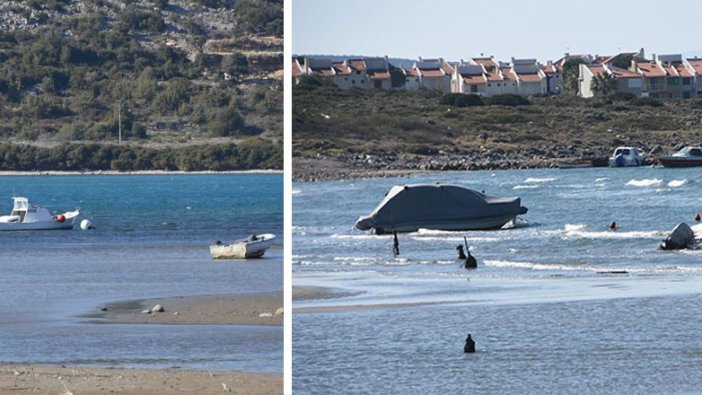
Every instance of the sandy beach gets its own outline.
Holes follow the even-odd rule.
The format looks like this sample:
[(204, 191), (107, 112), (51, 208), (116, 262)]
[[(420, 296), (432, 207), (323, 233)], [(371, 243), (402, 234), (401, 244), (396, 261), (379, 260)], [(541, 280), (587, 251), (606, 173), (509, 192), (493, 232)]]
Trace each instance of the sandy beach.
[(283, 394), (283, 374), (268, 374), (264, 373), (191, 371), (175, 369), (166, 369), (160, 370), (142, 369), (91, 368), (81, 367), (10, 365), (0, 365), (0, 394), (115, 394), (137, 394), (142, 395), (157, 394), (161, 395), (168, 394)]
[[(174, 369), (139, 369), (25, 365), (3, 364), (0, 368), (0, 394), (159, 394), (283, 394), (283, 374), (224, 371), (198, 371)], [(163, 298), (110, 303), (94, 313), (84, 314), (83, 318), (102, 323), (161, 324), (204, 324), (259, 325), (283, 325), (283, 316), (278, 309), (283, 306), (283, 291), (274, 293)], [(165, 308), (163, 312), (142, 313), (159, 304)]]
[[(257, 294), (175, 297), (117, 302), (106, 305), (96, 312), (83, 315), (84, 318), (93, 319), (99, 322), (110, 323), (178, 324), (222, 324), (245, 325), (283, 325), (283, 314), (281, 309), (283, 305), (283, 292)], [(150, 311), (157, 305), (163, 306), (164, 312), (153, 312), (145, 313), (146, 309)]]

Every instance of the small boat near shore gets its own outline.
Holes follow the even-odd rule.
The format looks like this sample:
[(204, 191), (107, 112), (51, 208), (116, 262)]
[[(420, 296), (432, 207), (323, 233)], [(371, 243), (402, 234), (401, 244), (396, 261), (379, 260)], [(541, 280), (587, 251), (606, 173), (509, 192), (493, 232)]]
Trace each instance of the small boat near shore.
[(421, 184), (393, 186), (378, 206), (368, 215), (359, 217), (354, 226), (361, 230), (371, 230), (376, 234), (386, 234), (396, 232), (415, 232), (421, 228), (426, 229), (452, 231), (498, 229), (511, 221), (515, 220), (516, 216), (527, 212), (527, 208), (521, 206), (520, 197), (507, 197), (491, 196), (462, 186), (436, 183), (438, 184)]
[(13, 197), (14, 203), (12, 212), (8, 215), (0, 216), (0, 231), (39, 230), (73, 229), (75, 219), (79, 214), (79, 210), (69, 211), (62, 214), (52, 215), (47, 208), (41, 206), (29, 204), (28, 198), (22, 197)]
[(623, 167), (640, 166), (644, 164), (644, 158), (639, 153), (637, 149), (633, 147), (623, 147), (617, 147), (609, 159), (609, 165), (612, 167)]
[(661, 165), (665, 167), (693, 167), (702, 166), (702, 147), (698, 146), (688, 146), (683, 148), (671, 156), (661, 157), (658, 159)]
[(213, 259), (238, 259), (259, 258), (263, 256), (267, 249), (271, 247), (276, 238), (275, 234), (268, 233), (264, 234), (252, 235), (246, 238), (235, 241), (231, 244), (222, 244), (219, 240), (210, 245), (210, 252)]

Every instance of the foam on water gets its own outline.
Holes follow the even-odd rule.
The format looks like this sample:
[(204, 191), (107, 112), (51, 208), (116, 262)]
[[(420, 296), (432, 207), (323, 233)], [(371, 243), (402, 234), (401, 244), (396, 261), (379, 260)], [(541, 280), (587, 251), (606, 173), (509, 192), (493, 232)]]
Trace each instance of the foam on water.
[(531, 184), (529, 185), (517, 185), (513, 187), (514, 190), (531, 189), (536, 189), (540, 187), (537, 185)]
[(679, 180), (671, 180), (667, 185), (672, 188), (674, 188), (686, 185), (688, 182), (688, 180), (686, 179), (681, 179)]
[(584, 224), (566, 224), (563, 230), (563, 234), (567, 237), (585, 238), (594, 239), (631, 239), (654, 238), (659, 238), (666, 235), (666, 232), (658, 231), (621, 231), (620, 229), (616, 230), (590, 231), (585, 230), (589, 227)]
[(656, 186), (661, 185), (662, 181), (661, 179), (657, 179), (653, 178), (655, 179), (632, 179), (628, 181), (625, 185), (630, 186), (641, 187), (645, 187)]
[(541, 178), (533, 177), (529, 177), (524, 180), (525, 183), (542, 183), (554, 181), (557, 179), (554, 177), (547, 177)]

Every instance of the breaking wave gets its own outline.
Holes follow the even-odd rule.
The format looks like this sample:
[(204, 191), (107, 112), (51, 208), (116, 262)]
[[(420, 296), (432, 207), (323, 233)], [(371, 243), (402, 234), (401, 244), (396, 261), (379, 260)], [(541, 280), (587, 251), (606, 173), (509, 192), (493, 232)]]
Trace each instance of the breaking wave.
[(644, 179), (640, 180), (636, 179), (629, 180), (625, 185), (629, 186), (642, 187), (657, 186), (661, 184), (663, 180), (657, 179)]
[(667, 183), (668, 187), (674, 188), (686, 185), (688, 182), (688, 180), (686, 179), (683, 179), (679, 180), (673, 180)]
[(556, 178), (552, 177), (540, 178), (530, 177), (524, 180), (525, 183), (541, 183), (548, 182), (556, 180)]

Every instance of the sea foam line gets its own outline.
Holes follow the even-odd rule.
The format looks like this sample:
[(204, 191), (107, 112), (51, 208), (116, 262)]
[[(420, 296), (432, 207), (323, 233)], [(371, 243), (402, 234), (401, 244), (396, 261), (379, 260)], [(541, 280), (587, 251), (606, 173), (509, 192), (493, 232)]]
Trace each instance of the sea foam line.
[(630, 186), (642, 187), (655, 186), (662, 184), (662, 180), (653, 178), (655, 179), (641, 179), (643, 180), (633, 179), (629, 180), (625, 185)]

